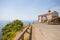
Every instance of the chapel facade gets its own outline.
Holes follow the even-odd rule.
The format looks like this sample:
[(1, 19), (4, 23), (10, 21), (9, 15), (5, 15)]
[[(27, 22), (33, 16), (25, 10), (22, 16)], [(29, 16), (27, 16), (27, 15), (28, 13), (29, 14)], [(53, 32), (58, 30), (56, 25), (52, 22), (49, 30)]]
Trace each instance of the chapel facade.
[(58, 12), (54, 11), (52, 13), (50, 9), (47, 13), (42, 15), (38, 15), (38, 22), (47, 22), (47, 21), (58, 17)]

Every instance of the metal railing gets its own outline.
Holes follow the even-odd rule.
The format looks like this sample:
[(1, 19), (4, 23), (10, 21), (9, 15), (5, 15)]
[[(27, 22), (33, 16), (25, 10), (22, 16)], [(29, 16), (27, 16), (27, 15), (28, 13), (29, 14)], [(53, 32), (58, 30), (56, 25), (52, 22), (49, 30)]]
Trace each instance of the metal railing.
[(32, 26), (27, 26), (19, 35), (14, 39), (17, 40), (24, 40), (24, 34), (28, 31), (26, 30), (30, 28), (30, 33), (29, 40), (33, 39), (32, 38)]

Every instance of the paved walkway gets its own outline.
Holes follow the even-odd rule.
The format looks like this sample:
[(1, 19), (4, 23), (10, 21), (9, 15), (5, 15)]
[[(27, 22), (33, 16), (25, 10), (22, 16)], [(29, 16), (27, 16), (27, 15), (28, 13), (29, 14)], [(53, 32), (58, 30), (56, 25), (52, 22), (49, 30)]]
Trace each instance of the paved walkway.
[(60, 25), (50, 25), (38, 23), (37, 24), (33, 24), (32, 31), (32, 40), (60, 40)]

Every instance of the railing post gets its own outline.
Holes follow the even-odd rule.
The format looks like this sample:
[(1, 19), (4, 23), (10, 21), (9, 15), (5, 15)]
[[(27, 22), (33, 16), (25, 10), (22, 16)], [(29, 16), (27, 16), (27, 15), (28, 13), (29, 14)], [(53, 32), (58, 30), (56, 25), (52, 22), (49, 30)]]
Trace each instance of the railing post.
[(30, 36), (29, 40), (32, 40), (32, 27), (31, 25), (30, 31), (30, 35), (29, 38)]
[(23, 40), (24, 40), (24, 34), (23, 32), (22, 39)]

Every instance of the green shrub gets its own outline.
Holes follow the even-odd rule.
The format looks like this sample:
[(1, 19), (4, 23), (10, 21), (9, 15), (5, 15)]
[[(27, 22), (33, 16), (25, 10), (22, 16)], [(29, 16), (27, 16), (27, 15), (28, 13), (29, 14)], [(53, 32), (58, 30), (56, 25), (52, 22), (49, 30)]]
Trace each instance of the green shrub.
[(12, 39), (17, 31), (24, 29), (23, 28), (23, 24), (21, 20), (14, 20), (14, 21), (6, 25), (4, 25), (6, 26), (2, 28), (2, 32), (3, 32), (2, 36), (2, 40), (12, 40)]

